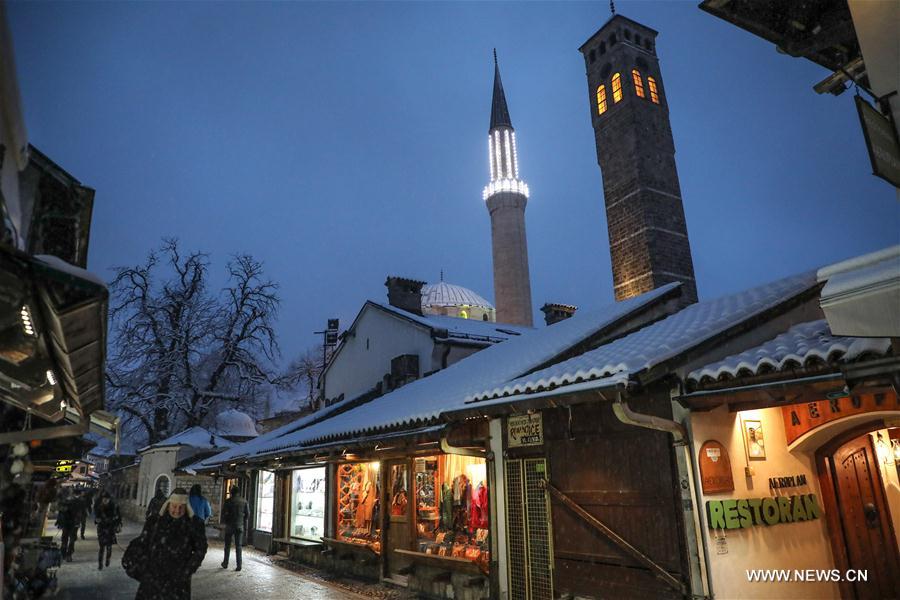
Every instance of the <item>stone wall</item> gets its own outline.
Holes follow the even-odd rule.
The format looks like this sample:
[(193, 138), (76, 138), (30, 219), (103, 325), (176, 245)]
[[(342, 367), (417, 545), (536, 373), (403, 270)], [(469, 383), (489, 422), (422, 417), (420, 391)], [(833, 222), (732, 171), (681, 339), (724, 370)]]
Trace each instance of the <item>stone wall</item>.
[(212, 508), (212, 514), (208, 523), (208, 527), (220, 528), (219, 523), (221, 515), (222, 497), (222, 490), (223, 480), (207, 476), (191, 476), (180, 472), (176, 472), (176, 479), (175, 483), (176, 487), (181, 487), (189, 492), (191, 487), (195, 484), (200, 484), (203, 496), (209, 501)]

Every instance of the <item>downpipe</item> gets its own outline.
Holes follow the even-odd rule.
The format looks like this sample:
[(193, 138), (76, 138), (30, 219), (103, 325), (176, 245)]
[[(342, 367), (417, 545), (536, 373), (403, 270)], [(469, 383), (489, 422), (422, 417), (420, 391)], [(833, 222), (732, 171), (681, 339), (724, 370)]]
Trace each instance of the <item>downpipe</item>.
[[(689, 540), (689, 544), (697, 549), (697, 560), (701, 590), (692, 591), (692, 599), (710, 599), (706, 544), (702, 534), (699, 512), (696, 507), (702, 506), (697, 491), (694, 474), (693, 454), (691, 450), (686, 427), (678, 422), (653, 415), (635, 412), (623, 398), (621, 392), (617, 392), (615, 402), (611, 405), (615, 415), (623, 424), (670, 433), (673, 437), (673, 445), (681, 447), (681, 453), (675, 455), (680, 470), (684, 475), (680, 483), (682, 500), (694, 505), (690, 508), (683, 507), (683, 513), (690, 509), (693, 526), (694, 540)], [(692, 590), (696, 587), (692, 584)]]
[(450, 454), (474, 457), (485, 459), (493, 459), (493, 452), (471, 448), (455, 446), (451, 445), (448, 440), (448, 433), (449, 429), (446, 426), (441, 433), (440, 444), (441, 451), (446, 454)]

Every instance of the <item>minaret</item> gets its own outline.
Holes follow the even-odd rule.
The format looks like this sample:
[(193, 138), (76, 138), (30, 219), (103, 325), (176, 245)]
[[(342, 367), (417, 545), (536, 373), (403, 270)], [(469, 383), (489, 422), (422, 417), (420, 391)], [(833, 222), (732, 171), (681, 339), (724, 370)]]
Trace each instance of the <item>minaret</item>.
[(489, 157), (491, 181), (485, 188), (483, 194), (491, 219), (496, 321), (531, 326), (533, 321), (525, 222), (525, 209), (529, 192), (528, 187), (519, 177), (515, 131), (512, 126), (501, 80), (496, 54), (494, 50), (495, 72), (489, 136)]
[(686, 303), (697, 302), (697, 292), (676, 164), (667, 100), (655, 47), (656, 31), (620, 15), (615, 15), (580, 48), (585, 60), (589, 90), (589, 103), (598, 159), (602, 174), (613, 275), (615, 298), (620, 300), (646, 292), (674, 281), (683, 282), (682, 300)]

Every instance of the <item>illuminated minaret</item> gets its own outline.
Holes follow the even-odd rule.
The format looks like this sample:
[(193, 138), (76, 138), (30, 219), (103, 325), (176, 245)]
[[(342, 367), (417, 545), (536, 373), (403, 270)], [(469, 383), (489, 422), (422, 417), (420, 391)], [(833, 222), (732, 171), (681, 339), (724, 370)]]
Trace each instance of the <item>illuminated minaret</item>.
[(531, 326), (532, 322), (532, 306), (525, 223), (525, 209), (529, 192), (528, 187), (519, 177), (515, 132), (512, 126), (500, 76), (496, 54), (494, 50), (495, 72), (489, 136), (489, 157), (491, 181), (485, 188), (483, 194), (491, 219), (496, 321)]

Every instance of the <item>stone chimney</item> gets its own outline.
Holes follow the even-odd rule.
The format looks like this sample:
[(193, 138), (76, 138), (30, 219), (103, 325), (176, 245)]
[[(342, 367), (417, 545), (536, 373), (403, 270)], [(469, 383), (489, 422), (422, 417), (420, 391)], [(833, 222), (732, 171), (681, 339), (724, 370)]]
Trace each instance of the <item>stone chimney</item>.
[(548, 326), (571, 317), (575, 314), (577, 307), (572, 305), (553, 303), (545, 303), (540, 310), (544, 313), (546, 326)]
[(388, 289), (388, 301), (391, 306), (422, 316), (422, 297), (421, 290), (425, 283), (421, 281), (392, 276), (388, 276), (386, 280), (385, 284)]

